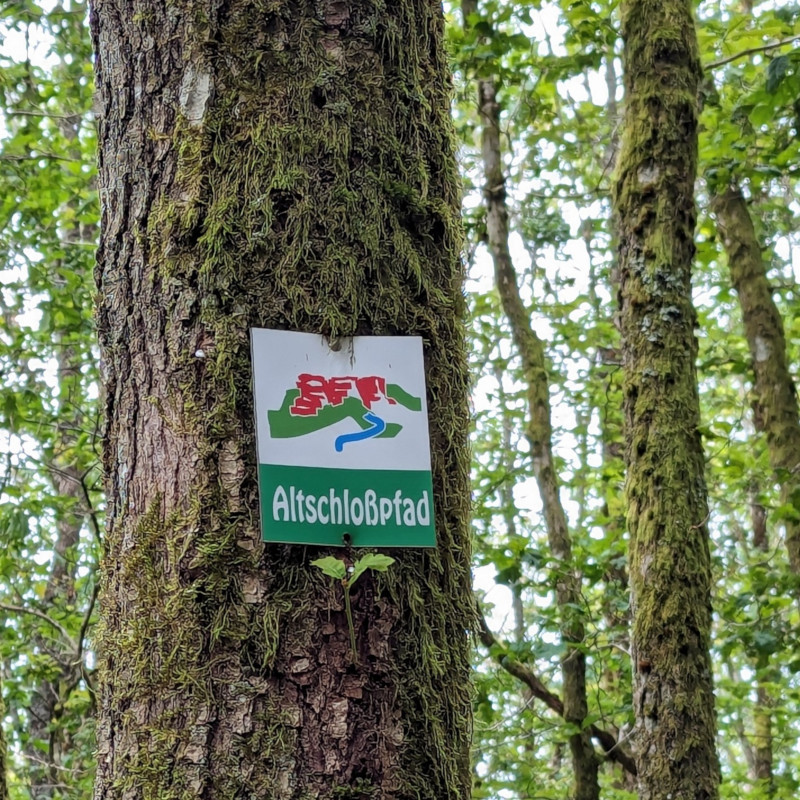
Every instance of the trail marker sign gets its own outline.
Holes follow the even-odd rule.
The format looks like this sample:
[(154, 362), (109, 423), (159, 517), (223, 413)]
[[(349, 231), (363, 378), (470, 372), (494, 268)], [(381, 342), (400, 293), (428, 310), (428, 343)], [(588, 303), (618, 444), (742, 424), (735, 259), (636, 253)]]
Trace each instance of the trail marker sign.
[(252, 328), (251, 335), (262, 532), (264, 541), (324, 545), (351, 544), (356, 547), (435, 547), (434, 514), (422, 341), (419, 337), (355, 337), (343, 340), (335, 352), (320, 335)]

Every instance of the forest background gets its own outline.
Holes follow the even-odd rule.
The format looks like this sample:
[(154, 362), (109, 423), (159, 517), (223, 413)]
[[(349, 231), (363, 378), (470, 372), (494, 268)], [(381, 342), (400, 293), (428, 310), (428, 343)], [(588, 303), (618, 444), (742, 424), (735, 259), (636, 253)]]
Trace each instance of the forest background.
[[(623, 103), (619, 10), (617, 2), (465, 2), (446, 5), (455, 87), (453, 108), (464, 187), (473, 392), (474, 545), (476, 590), (485, 618), (475, 662), (474, 797), (567, 798), (573, 781), (568, 740), (581, 731), (563, 718), (564, 625), (581, 626), (579, 650), (586, 659), (588, 714), (579, 727), (621, 742), (599, 771), (602, 798), (634, 798), (635, 783), (625, 765), (632, 712), (619, 336), (615, 318), (616, 272), (611, 200)], [(85, 2), (44, 3), (4, 2), (0, 33), (0, 275), (3, 281), (0, 341), (0, 491), (0, 662), (10, 798), (89, 797), (93, 776), (94, 658), (91, 645), (97, 595), (96, 570), (104, 529), (99, 461), (98, 356), (92, 317), (92, 275), (99, 209), (95, 178), (91, 48)], [(714, 573), (712, 650), (723, 798), (795, 797), (800, 789), (800, 646), (798, 639), (800, 477), (786, 467), (786, 452), (800, 452), (800, 425), (794, 391), (800, 354), (800, 243), (797, 228), (800, 133), (800, 7), (787, 2), (698, 2), (696, 9), (703, 72), (694, 298), (698, 316), (698, 370)], [(545, 522), (529, 446), (528, 403), (532, 378), (519, 358), (515, 317), (495, 283), (487, 226), (486, 177), (506, 183), (503, 201), (509, 220), (506, 255), (514, 269), (530, 337), (544, 354), (559, 494), (567, 518), (571, 548), (568, 563)], [(568, 603), (555, 591), (566, 573), (579, 577)]]

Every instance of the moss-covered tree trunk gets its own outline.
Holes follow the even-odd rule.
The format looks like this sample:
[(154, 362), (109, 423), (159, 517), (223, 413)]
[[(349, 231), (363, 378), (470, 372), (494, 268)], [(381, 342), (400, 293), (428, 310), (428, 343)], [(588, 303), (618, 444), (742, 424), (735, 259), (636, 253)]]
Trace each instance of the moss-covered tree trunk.
[[(467, 376), (463, 340), (459, 218), (460, 185), (453, 156), (442, 10), (436, 2), (354, 0), (117, 3), (97, 0), (91, 17), (97, 55), (102, 232), (97, 271), (99, 329), (106, 371), (108, 526), (99, 650), (101, 679), (96, 800), (171, 798), (466, 798), (469, 793), (470, 692), (468, 685), (471, 608), (468, 532)], [(385, 578), (362, 577), (352, 595), (359, 661), (352, 662), (341, 589), (308, 565), (317, 549), (262, 544), (259, 533), (248, 332), (251, 325), (316, 332), (336, 338), (356, 334), (410, 334), (424, 337), (438, 541), (436, 551), (400, 551)]]
[[(788, 369), (785, 338), (782, 319), (773, 299), (760, 247), (746, 201), (738, 187), (732, 186), (716, 196), (712, 205), (727, 257), (732, 283), (737, 292), (753, 368), (756, 428), (765, 434), (770, 461), (781, 488), (782, 501), (787, 507), (800, 502), (800, 418), (795, 383)], [(800, 512), (795, 511), (785, 517), (786, 545), (792, 572), (800, 577)], [(800, 587), (795, 591), (800, 595)]]
[(697, 155), (697, 85), (701, 74), (690, 0), (622, 0), (622, 15), (627, 103), (615, 191), (619, 243), (620, 297), (623, 350), (627, 477), (626, 481), (627, 513), (631, 540), (630, 573), (633, 607), (632, 649), (634, 674), (635, 738), (641, 800), (707, 800), (718, 797), (719, 770), (714, 741), (716, 732), (709, 646), (711, 617), (710, 598), (711, 570), (706, 522), (708, 514), (695, 368), (696, 345), (690, 280), (694, 246), (695, 209), (693, 196)]

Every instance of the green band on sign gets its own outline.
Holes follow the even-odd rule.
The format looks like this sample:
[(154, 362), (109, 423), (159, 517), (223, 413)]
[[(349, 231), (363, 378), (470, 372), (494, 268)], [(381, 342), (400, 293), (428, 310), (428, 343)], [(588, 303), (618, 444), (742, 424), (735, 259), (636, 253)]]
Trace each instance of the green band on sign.
[(305, 467), (278, 466), (261, 464), (259, 468), (262, 526), (265, 541), (270, 541), (322, 545), (342, 545), (346, 533), (354, 547), (435, 547), (433, 496), (430, 471), (380, 470), (357, 470)]

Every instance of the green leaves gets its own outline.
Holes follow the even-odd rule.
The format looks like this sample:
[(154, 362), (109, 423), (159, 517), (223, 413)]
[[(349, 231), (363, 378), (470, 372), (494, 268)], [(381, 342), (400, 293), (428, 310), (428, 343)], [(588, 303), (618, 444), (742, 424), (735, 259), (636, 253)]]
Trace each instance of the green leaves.
[(312, 565), (317, 567), (325, 574), (337, 580), (345, 580), (346, 576), (346, 562), (333, 556), (328, 556), (323, 558), (317, 559), (311, 562)]
[[(29, 795), (31, 785), (48, 784), (47, 794), (60, 800), (90, 795), (93, 772), (93, 655), (88, 646), (94, 621), (95, 575), (103, 513), (98, 450), (100, 425), (97, 404), (97, 356), (92, 317), (92, 273), (99, 212), (95, 185), (95, 132), (92, 117), (93, 79), (86, 2), (74, 0), (65, 6), (57, 3), (46, 8), (34, 2), (7, 3), (0, 28), (0, 167), (0, 269), (4, 312), (0, 321), (0, 445), (0, 599), (6, 624), (0, 630), (0, 660), (5, 681), (12, 800)], [(38, 701), (38, 715), (26, 711)]]
[[(474, 80), (489, 75), (497, 80), (514, 256), (527, 309), (547, 347), (557, 469), (575, 543), (573, 556), (582, 580), (582, 604), (572, 609), (585, 620), (591, 717), (619, 728), (628, 721), (631, 699), (626, 515), (621, 435), (623, 369), (615, 317), (615, 234), (608, 207), (609, 178), (614, 172), (623, 95), (616, 0), (482, 0), (463, 28), (459, 7), (451, 3), (448, 35), (456, 77), (455, 123), (459, 130), (470, 250), (468, 293), (474, 390), (474, 564), (490, 623), (554, 692), (560, 693), (558, 666), (566, 650), (559, 640), (554, 588), (560, 565), (547, 546), (541, 502), (531, 480), (531, 457), (524, 439), (526, 389), (493, 284), (477, 161), (481, 155)], [(46, 58), (0, 52), (0, 265), (5, 313), (0, 321), (0, 425), (4, 460), (0, 468), (0, 602), (28, 611), (9, 613), (0, 635), (16, 800), (27, 797), (30, 772), (24, 757), (30, 701), (39, 684), (75, 662), (56, 627), (34, 612), (51, 616), (74, 639), (91, 632), (94, 573), (99, 547), (83, 494), (102, 525), (98, 459), (97, 364), (91, 298), (98, 205), (94, 179), (91, 56), (84, 2), (44, 7), (26, 0), (8, 5), (0, 35), (43, 42)], [(743, 3), (728, 0), (697, 4), (702, 63), (706, 64), (697, 201), (699, 216), (694, 280), (699, 342), (698, 366), (716, 584), (714, 661), (724, 770), (723, 796), (738, 798), (748, 778), (739, 729), (752, 738), (757, 679), (772, 666), (767, 685), (774, 700), (776, 797), (795, 797), (800, 713), (800, 616), (790, 597), (797, 589), (783, 555), (782, 524), (796, 515), (799, 501), (782, 502), (752, 410), (752, 364), (709, 200), (710, 194), (739, 181), (748, 200), (785, 326), (788, 361), (800, 365), (800, 292), (797, 287), (800, 138), (800, 49), (797, 42), (763, 49), (797, 34), (800, 9), (795, 3)], [(476, 798), (506, 796), (563, 797), (570, 770), (562, 751), (567, 729), (524, 695), (517, 680), (481, 657), (476, 658)], [(63, 714), (50, 720), (54, 751), (65, 753), (57, 769), (59, 798), (86, 798), (91, 790), (91, 660), (83, 649), (80, 675), (59, 698)], [(75, 572), (74, 594), (44, 602), (60, 526), (77, 517), (82, 525), (78, 544), (65, 552)], [(345, 599), (365, 571), (386, 572), (394, 561), (387, 555), (366, 553), (352, 563), (331, 554), (310, 563), (342, 586)], [(603, 800), (633, 797), (617, 787), (619, 773), (605, 767)], [(753, 547), (753, 509), (762, 508), (769, 549)], [(41, 656), (30, 644), (41, 641), (55, 655)]]
[(374, 553), (368, 553), (363, 556), (354, 562), (352, 574), (349, 581), (351, 587), (356, 581), (365, 571), (370, 570), (378, 572), (386, 572), (390, 565), (394, 563), (395, 559), (385, 555)]
[(354, 622), (350, 596), (351, 589), (359, 577), (368, 570), (373, 570), (379, 572), (385, 572), (394, 561), (391, 557), (375, 553), (368, 553), (355, 561), (352, 567), (348, 570), (347, 563), (344, 559), (328, 556), (312, 561), (310, 565), (318, 567), (325, 574), (341, 582), (344, 592), (345, 609), (351, 645), (351, 653), (354, 664), (358, 662), (358, 656)]
[(395, 559), (385, 555), (374, 553), (368, 553), (354, 562), (349, 577), (346, 561), (332, 556), (328, 556), (312, 561), (311, 564), (333, 579), (342, 581), (349, 589), (365, 571), (370, 570), (378, 572), (385, 572)]
[(766, 89), (768, 93), (773, 94), (776, 92), (782, 80), (790, 73), (791, 63), (789, 56), (785, 55), (775, 57), (771, 60), (767, 69)]

